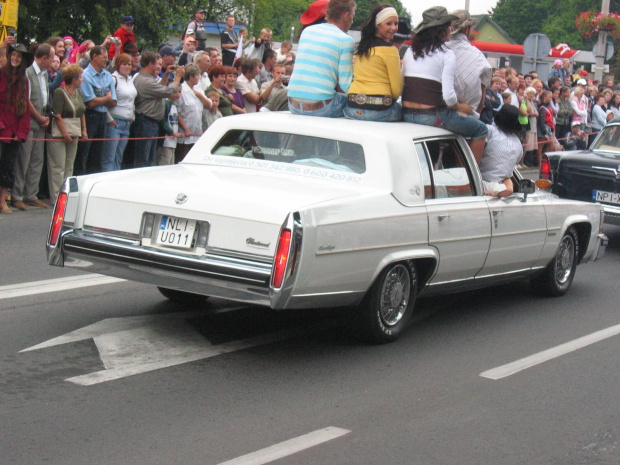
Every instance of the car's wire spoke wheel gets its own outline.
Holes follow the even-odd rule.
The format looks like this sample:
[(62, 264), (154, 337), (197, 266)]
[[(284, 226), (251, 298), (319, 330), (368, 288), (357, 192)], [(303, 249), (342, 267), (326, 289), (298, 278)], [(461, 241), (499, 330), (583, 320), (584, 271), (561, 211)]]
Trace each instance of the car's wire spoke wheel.
[(417, 273), (414, 261), (406, 261), (389, 264), (378, 276), (361, 304), (361, 313), (356, 313), (356, 323), (360, 330), (363, 338), (371, 342), (380, 343), (388, 343), (397, 340), (411, 320), (417, 294)]
[(564, 234), (561, 240), (554, 258), (540, 274), (533, 277), (531, 281), (534, 291), (538, 294), (544, 296), (557, 297), (565, 294), (569, 289), (575, 276), (576, 268), (579, 258), (579, 239), (576, 227), (570, 226)]
[(576, 258), (575, 255), (575, 243), (573, 237), (570, 235), (565, 235), (562, 240), (555, 261), (555, 273), (556, 279), (559, 284), (563, 284), (567, 282), (571, 275), (573, 269), (573, 265)]
[(389, 271), (385, 278), (381, 289), (379, 315), (383, 323), (387, 326), (394, 326), (402, 319), (408, 305), (411, 288), (411, 279), (409, 271), (404, 265), (397, 265)]

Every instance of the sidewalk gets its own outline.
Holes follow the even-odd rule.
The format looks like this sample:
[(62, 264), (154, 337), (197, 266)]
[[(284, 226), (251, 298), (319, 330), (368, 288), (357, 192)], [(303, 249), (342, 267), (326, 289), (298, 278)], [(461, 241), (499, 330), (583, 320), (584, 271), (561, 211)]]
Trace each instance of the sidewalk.
[(532, 167), (530, 168), (526, 167), (518, 170), (524, 179), (530, 179), (536, 181), (539, 177), (539, 171), (538, 167)]

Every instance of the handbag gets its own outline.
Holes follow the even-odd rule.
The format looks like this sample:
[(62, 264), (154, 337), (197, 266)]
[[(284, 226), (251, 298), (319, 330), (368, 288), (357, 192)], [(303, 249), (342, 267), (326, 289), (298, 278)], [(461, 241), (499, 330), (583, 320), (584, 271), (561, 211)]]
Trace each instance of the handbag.
[[(74, 117), (67, 118), (63, 118), (64, 125), (66, 130), (70, 137), (75, 138), (80, 138), (82, 135), (81, 118), (75, 117), (76, 111), (74, 106), (66, 90), (63, 89), (66, 95), (68, 103), (71, 106)], [(52, 123), (52, 134), (51, 134), (53, 138), (64, 138), (63, 134), (58, 125), (55, 118)]]

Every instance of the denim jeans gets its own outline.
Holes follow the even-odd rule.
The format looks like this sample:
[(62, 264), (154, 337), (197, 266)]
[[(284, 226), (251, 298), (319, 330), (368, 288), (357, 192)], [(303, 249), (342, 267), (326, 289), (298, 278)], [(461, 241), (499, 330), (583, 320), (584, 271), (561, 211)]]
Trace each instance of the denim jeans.
[(79, 142), (76, 157), (74, 164), (74, 175), (78, 176), (86, 174), (97, 173), (101, 171), (101, 153), (103, 145), (103, 141), (96, 140), (92, 141), (89, 139), (100, 139), (105, 137), (106, 113), (90, 110), (86, 110), (85, 115), (87, 133), (89, 140)]
[(140, 139), (135, 141), (134, 168), (151, 166), (155, 166), (156, 158), (157, 139), (159, 128), (158, 122), (143, 115), (137, 114), (136, 117), (134, 134), (136, 138), (148, 138), (146, 139)]
[(127, 145), (130, 131), (130, 120), (115, 119), (117, 126), (107, 125), (105, 135), (106, 139), (111, 139), (104, 142), (102, 157), (102, 172), (120, 170), (124, 151)]
[(334, 118), (342, 117), (344, 116), (343, 111), (346, 106), (348, 99), (347, 95), (342, 93), (335, 93), (332, 101), (320, 109), (313, 111), (300, 110), (289, 103), (289, 109), (293, 114), (314, 116), (318, 116)]
[(437, 113), (415, 113), (403, 112), (403, 121), (431, 126), (435, 126), (438, 120), (437, 115), (441, 120), (440, 127), (444, 128), (453, 132), (459, 134), (472, 140), (478, 140), (486, 137), (488, 130), (487, 126), (482, 122), (472, 117), (461, 116), (455, 111), (449, 108), (445, 108)]
[(396, 102), (388, 108), (384, 110), (374, 110), (354, 108), (347, 106), (344, 109), (344, 115), (346, 118), (360, 120), (384, 122), (396, 122), (402, 120), (402, 106)]

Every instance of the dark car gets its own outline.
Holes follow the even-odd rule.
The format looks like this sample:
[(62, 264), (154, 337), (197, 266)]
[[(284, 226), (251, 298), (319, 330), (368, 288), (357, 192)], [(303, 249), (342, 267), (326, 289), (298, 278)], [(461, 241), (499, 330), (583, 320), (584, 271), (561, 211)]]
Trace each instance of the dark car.
[(609, 122), (593, 142), (588, 150), (551, 152), (545, 154), (541, 164), (540, 173), (541, 179), (550, 179), (553, 183), (551, 188), (552, 192), (562, 198), (594, 202), (599, 202), (604, 205), (605, 217), (605, 223), (620, 225), (620, 118)]

